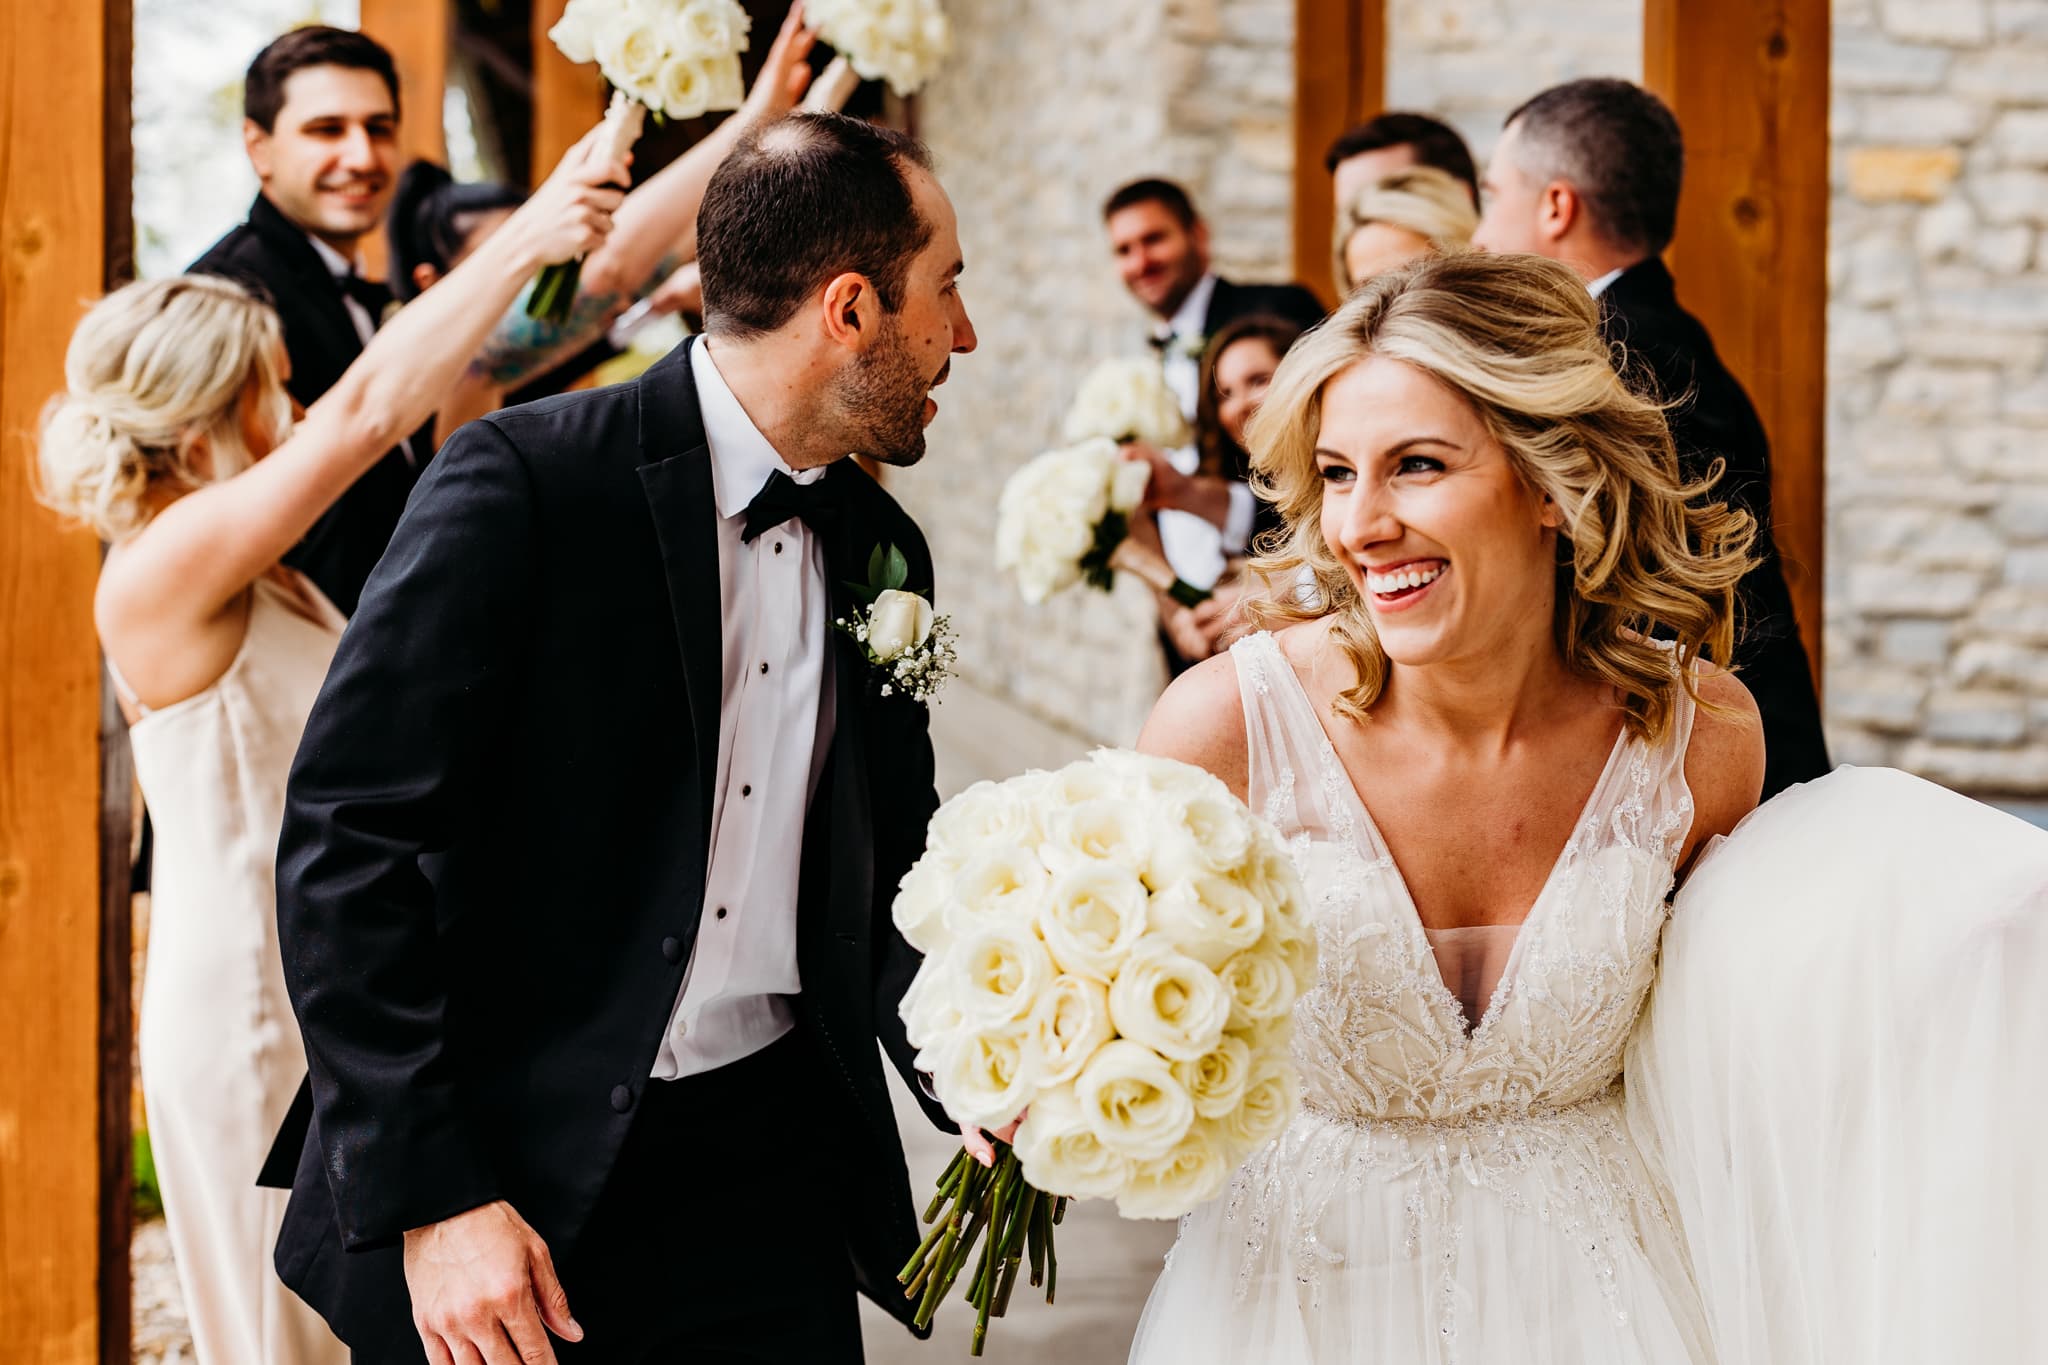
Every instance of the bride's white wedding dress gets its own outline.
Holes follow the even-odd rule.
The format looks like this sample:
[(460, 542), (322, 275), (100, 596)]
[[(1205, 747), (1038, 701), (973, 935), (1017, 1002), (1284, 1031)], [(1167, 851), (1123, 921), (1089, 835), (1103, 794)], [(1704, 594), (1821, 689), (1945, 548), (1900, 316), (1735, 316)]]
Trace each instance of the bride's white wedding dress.
[(1522, 928), (1476, 1030), (1447, 986), (1406, 888), (1291, 668), (1269, 635), (1234, 647), (1247, 727), (1251, 802), (1289, 837), (1313, 904), (1322, 956), (1319, 983), (1294, 1012), (1304, 1109), (1281, 1139), (1246, 1162), (1222, 1197), (1190, 1214), (1146, 1309), (1131, 1356), (1142, 1364), (1421, 1365), (1448, 1362), (1853, 1365), (2048, 1361), (2037, 1301), (2048, 1274), (2048, 1011), (2048, 834), (1902, 773), (1848, 768), (1772, 800), (1703, 857), (1668, 914), (1665, 897), (1693, 815), (1682, 767), (1693, 711), (1657, 746), (1623, 736)]
[(1512, 1361), (1533, 1365), (1684, 1364), (1713, 1358), (1685, 1253), (1668, 1204), (1629, 1137), (1618, 1083), (1625, 1046), (1653, 976), (1675, 861), (1692, 823), (1692, 801), (1682, 773), (1693, 708), (1682, 701), (1672, 737), (1652, 746), (1623, 734), (1518, 934), (1484, 1016), (1473, 1028), (1444, 979), (1400, 873), (1329, 743), (1315, 709), (1270, 634), (1255, 634), (1233, 647), (1247, 724), (1250, 803), (1288, 838), (1310, 896), (1320, 945), (1320, 982), (1294, 1011), (1304, 1108), (1282, 1139), (1250, 1159), (1221, 1198), (1189, 1215), (1139, 1328), (1131, 1359), (1146, 1365), (1208, 1361), (1279, 1365)]

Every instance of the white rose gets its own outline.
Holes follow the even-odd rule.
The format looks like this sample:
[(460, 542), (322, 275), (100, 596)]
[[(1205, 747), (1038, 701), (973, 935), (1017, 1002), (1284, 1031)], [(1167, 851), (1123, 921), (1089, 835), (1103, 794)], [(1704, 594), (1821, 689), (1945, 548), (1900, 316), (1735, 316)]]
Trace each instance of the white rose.
[(1193, 1125), (1174, 1149), (1163, 1157), (1135, 1163), (1124, 1189), (1116, 1196), (1119, 1216), (1128, 1219), (1170, 1219), (1179, 1217), (1221, 1194), (1234, 1167), (1222, 1146), (1202, 1124)]
[(1214, 1049), (1194, 1061), (1173, 1063), (1173, 1074), (1189, 1092), (1198, 1116), (1208, 1119), (1221, 1118), (1237, 1106), (1244, 1095), (1252, 1073), (1253, 1050), (1244, 1039), (1225, 1033)]
[(738, 56), (734, 54), (711, 58), (708, 63), (707, 74), (710, 89), (708, 106), (714, 110), (736, 110), (745, 102), (745, 85)]
[(952, 895), (956, 872), (941, 859), (927, 853), (902, 877), (892, 909), (892, 921), (905, 940), (921, 953), (929, 956), (943, 952), (953, 939), (944, 924), (944, 913)]
[(1232, 1027), (1246, 1027), (1279, 1018), (1290, 1010), (1298, 992), (1290, 962), (1284, 954), (1255, 949), (1238, 953), (1224, 962), (1217, 975), (1229, 1001), (1229, 1022)]
[(1258, 944), (1265, 929), (1265, 911), (1255, 896), (1231, 879), (1212, 876), (1174, 882), (1152, 898), (1147, 923), (1184, 953), (1216, 970), (1235, 954)]
[(954, 879), (952, 895), (942, 913), (945, 930), (957, 937), (971, 933), (984, 924), (1008, 922), (1028, 926), (1035, 917), (1050, 887), (1050, 876), (1032, 852), (1020, 847), (999, 847), (967, 861)]
[(1131, 949), (1110, 988), (1110, 1013), (1120, 1035), (1173, 1060), (1196, 1060), (1216, 1046), (1232, 1013), (1232, 997), (1216, 973), (1197, 960), (1175, 950), (1165, 938), (1149, 934)]
[(680, 39), (678, 48), (700, 58), (721, 57), (745, 48), (745, 37), (751, 22), (745, 10), (730, 0), (688, 0), (677, 19)]
[(1093, 752), (1089, 758), (1107, 771), (1145, 791), (1172, 799), (1183, 800), (1204, 796), (1234, 800), (1220, 780), (1199, 767), (1180, 761), (1126, 749), (1102, 748)]
[(1042, 837), (1037, 849), (1042, 863), (1055, 872), (1096, 864), (1111, 864), (1136, 876), (1146, 865), (1148, 857), (1148, 834), (1143, 806), (1117, 798), (1101, 798), (1047, 811), (1041, 821)]
[(1131, 1161), (1101, 1141), (1087, 1123), (1080, 1105), (1070, 1088), (1044, 1088), (1033, 1101), (1030, 1111), (1016, 1134), (1014, 1145), (1029, 1184), (1048, 1193), (1071, 1198), (1113, 1198), (1123, 1190), (1131, 1169)]
[(1095, 1052), (1113, 1037), (1106, 987), (1099, 982), (1063, 973), (1044, 991), (1033, 1014), (1042, 1062), (1040, 1082), (1045, 1086), (1062, 1086), (1075, 1078)]
[(1072, 806), (1083, 802), (1113, 795), (1116, 789), (1115, 781), (1102, 767), (1087, 759), (1072, 762), (1046, 775), (1046, 781), (1038, 796), (1040, 800), (1052, 806)]
[(678, 56), (670, 58), (661, 66), (656, 83), (660, 106), (669, 118), (680, 120), (695, 118), (710, 108), (710, 88), (705, 65), (696, 59)]
[(597, 43), (601, 67), (614, 84), (625, 87), (648, 86), (658, 90), (663, 86), (665, 52), (659, 33), (652, 25), (644, 22), (623, 22), (602, 33)]
[(1121, 460), (1112, 474), (1109, 503), (1113, 510), (1127, 515), (1134, 511), (1141, 502), (1151, 474), (1151, 466), (1139, 460)]
[(1218, 1122), (1219, 1135), (1238, 1152), (1248, 1152), (1279, 1136), (1290, 1125), (1298, 1106), (1298, 1076), (1290, 1060), (1277, 1052), (1254, 1057), (1252, 1074), (1240, 1103)]
[(1169, 1154), (1195, 1121), (1192, 1098), (1173, 1076), (1168, 1061), (1139, 1043), (1118, 1038), (1097, 1050), (1073, 1085), (1085, 1124), (1103, 1145), (1124, 1156), (1140, 1160), (1155, 1159)]
[(930, 849), (962, 861), (986, 850), (990, 844), (1021, 845), (1036, 844), (1039, 834), (1033, 802), (1038, 788), (1029, 774), (1002, 782), (978, 781), (941, 805), (928, 827), (927, 842)]
[(924, 643), (930, 634), (934, 619), (933, 605), (919, 594), (893, 589), (881, 591), (870, 609), (866, 644), (877, 660), (887, 662)]
[(1147, 928), (1147, 892), (1129, 867), (1111, 863), (1081, 862), (1056, 875), (1036, 918), (1040, 935), (1060, 970), (1106, 983), (1113, 979)]
[(1014, 1120), (1032, 1101), (1038, 1067), (1035, 1033), (1028, 1025), (1013, 1025), (1006, 1028), (957, 1033), (943, 1045), (919, 1052), (918, 1065), (932, 1074), (934, 1088), (949, 1116), (960, 1122), (990, 1128), (999, 1128)]
[(952, 990), (953, 984), (941, 962), (928, 961), (919, 970), (899, 1003), (898, 1012), (906, 1027), (906, 1038), (916, 1049), (940, 1048), (969, 1029), (968, 1022), (960, 1010)]
[(565, 57), (575, 63), (588, 63), (596, 58), (595, 44), (596, 30), (593, 20), (593, 5), (586, 0), (571, 0), (559, 21), (549, 30), (548, 35)]
[(991, 919), (961, 937), (948, 952), (948, 964), (956, 979), (956, 1000), (969, 1021), (982, 1026), (1004, 1025), (1024, 1019), (1035, 1010), (1057, 971), (1030, 923)]

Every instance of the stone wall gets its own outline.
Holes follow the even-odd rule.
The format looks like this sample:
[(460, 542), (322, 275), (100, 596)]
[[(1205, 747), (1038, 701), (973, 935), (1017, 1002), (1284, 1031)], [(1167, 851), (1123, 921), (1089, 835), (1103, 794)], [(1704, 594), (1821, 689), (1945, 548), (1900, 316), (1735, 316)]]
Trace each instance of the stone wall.
[(991, 565), (995, 502), (1005, 475), (1055, 440), (1059, 418), (1084, 372), (1097, 358), (1142, 350), (1146, 319), (1116, 279), (1098, 214), (1103, 198), (1128, 179), (1159, 173), (1182, 181), (1213, 219), (1219, 269), (1249, 279), (1280, 278), (1286, 273), (1292, 187), (1293, 0), (1169, 0), (1162, 4), (1105, 4), (1098, 0), (1035, 0), (1026, 24), (1006, 5), (954, 5), (955, 56), (919, 100), (919, 127), (938, 155), (940, 176), (958, 207), (967, 266), (962, 290), (979, 331), (979, 353), (959, 359), (939, 401), (926, 461), (890, 483), (927, 529), (938, 560), (941, 608), (956, 619), (967, 679), (1083, 736), (1108, 742), (1130, 742), (1162, 685), (1148, 593), (1124, 584), (1113, 597), (1078, 588), (1039, 608), (1026, 607)]
[(2041, 234), (2048, 221), (2048, 6), (2033, 0), (1836, 0), (1835, 9), (1828, 444), (1829, 548), (1827, 681), (1831, 738), (1841, 761), (1895, 763), (1965, 790), (2015, 795), (2048, 793), (2048, 261)]

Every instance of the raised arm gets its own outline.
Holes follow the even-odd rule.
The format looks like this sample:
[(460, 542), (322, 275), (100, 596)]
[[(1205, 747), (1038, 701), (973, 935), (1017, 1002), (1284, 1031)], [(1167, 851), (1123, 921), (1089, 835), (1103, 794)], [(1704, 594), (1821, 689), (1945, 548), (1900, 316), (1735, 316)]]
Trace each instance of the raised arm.
[(803, 27), (801, 5), (791, 8), (743, 107), (644, 184), (633, 189), (617, 213), (611, 237), (584, 261), (571, 316), (559, 324), (528, 316), (522, 303), (506, 312), (470, 364), (465, 384), (504, 388), (516, 386), (589, 343), (625, 309), (695, 255), (695, 217), (710, 178), (747, 128), (788, 114), (810, 81), (807, 58), (815, 36)]
[(588, 136), (569, 153), (545, 185), (445, 281), (400, 312), (270, 454), (236, 476), (203, 486), (171, 503), (125, 549), (115, 612), (129, 619), (178, 625), (209, 623), (288, 551), (357, 478), (403, 436), (425, 421), (504, 306), (540, 266), (570, 258), (601, 241), (621, 194), (604, 184), (624, 169), (602, 159), (597, 139)]

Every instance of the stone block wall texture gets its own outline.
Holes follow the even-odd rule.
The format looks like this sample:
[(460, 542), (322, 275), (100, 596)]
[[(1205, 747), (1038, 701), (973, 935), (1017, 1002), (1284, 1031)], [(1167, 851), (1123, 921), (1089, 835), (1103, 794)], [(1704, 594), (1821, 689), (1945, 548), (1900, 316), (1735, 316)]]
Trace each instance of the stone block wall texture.
[(1833, 60), (1829, 349), (1827, 674), (1830, 735), (1839, 761), (1900, 765), (1965, 791), (2011, 795), (2048, 794), (2048, 246), (2048, 3), (2035, 0), (1835, 0)]
[[(1841, 761), (1898, 764), (1969, 792), (2048, 795), (2048, 41), (2048, 0), (1834, 0), (1832, 136), (1830, 247), (1827, 670), (1830, 738)], [(1061, 409), (1089, 362), (1138, 346), (1144, 319), (1114, 278), (1096, 216), (1101, 197), (1128, 177), (1158, 172), (1182, 179), (1210, 214), (1223, 271), (1262, 280), (1288, 274), (1293, 22), (1292, 0), (1038, 0), (1022, 24), (1000, 6), (955, 6), (959, 54), (920, 102), (920, 120), (960, 210), (981, 352), (958, 363), (931, 435), (932, 456), (893, 484), (925, 524), (939, 557), (943, 605), (962, 625), (964, 669), (973, 681), (1091, 739), (1128, 742), (1161, 683), (1144, 593), (1075, 594), (1027, 609), (989, 565), (995, 498), (1006, 473), (1053, 439)], [(1434, 111), (1462, 129), (1483, 159), (1513, 105), (1544, 86), (1579, 74), (1640, 75), (1640, 0), (1389, 0), (1388, 104)]]
[(1163, 682), (1148, 591), (1126, 583), (1110, 596), (1079, 587), (1038, 608), (1026, 606), (992, 564), (996, 500), (1005, 477), (1033, 454), (1054, 444), (1066, 405), (1090, 364), (1110, 355), (1143, 353), (1147, 319), (1118, 282), (1100, 223), (1100, 204), (1120, 184), (1143, 175), (1166, 175), (1184, 183), (1213, 221), (1218, 269), (1241, 279), (1282, 279), (1287, 272), (1292, 190), (1293, 0), (1032, 0), (1027, 23), (1008, 5), (954, 4), (955, 55), (919, 99), (918, 121), (958, 210), (967, 269), (961, 288), (980, 337), (977, 353), (956, 359), (921, 465), (891, 476), (890, 486), (921, 521), (937, 555), (941, 610), (954, 616), (965, 677), (1084, 737), (1111, 743), (1132, 742)]

